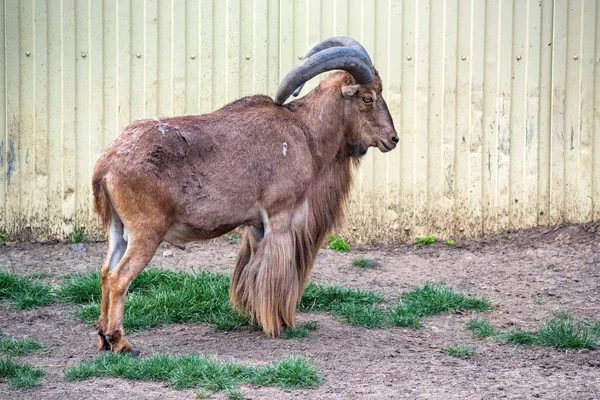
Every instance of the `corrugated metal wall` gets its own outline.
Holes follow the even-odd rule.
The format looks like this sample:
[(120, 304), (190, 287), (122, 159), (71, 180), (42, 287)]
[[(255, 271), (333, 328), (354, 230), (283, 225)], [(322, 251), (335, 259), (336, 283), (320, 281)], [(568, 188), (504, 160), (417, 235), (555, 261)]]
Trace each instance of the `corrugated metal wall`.
[(313, 44), (331, 35), (347, 35), (360, 40), (370, 53), (384, 81), (384, 92), (401, 138), (399, 149), (384, 155), (373, 149), (365, 158), (357, 177), (345, 233), (357, 240), (395, 241), (425, 234), (451, 237), (571, 221), (600, 219), (600, 4), (595, 0), (375, 0), (0, 0), (0, 69), (0, 125), (5, 129), (0, 137), (0, 229), (13, 237), (51, 238), (64, 236), (76, 224), (96, 229), (98, 225), (91, 211), (90, 174), (96, 158), (125, 125), (137, 118), (208, 112), (241, 96), (257, 93), (274, 95), (279, 82)]

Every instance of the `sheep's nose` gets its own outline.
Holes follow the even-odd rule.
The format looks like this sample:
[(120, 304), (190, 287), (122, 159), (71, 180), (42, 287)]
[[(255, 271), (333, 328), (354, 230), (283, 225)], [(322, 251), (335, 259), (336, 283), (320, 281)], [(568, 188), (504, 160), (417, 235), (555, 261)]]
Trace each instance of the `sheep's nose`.
[(399, 142), (399, 138), (400, 137), (396, 136), (392, 138), (392, 140), (394, 143), (398, 143)]

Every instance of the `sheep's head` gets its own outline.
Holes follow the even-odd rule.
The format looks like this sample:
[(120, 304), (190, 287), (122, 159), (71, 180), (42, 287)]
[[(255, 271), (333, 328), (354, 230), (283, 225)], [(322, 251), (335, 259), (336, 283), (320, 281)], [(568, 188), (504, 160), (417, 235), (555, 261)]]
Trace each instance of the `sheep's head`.
[(346, 114), (351, 124), (350, 134), (347, 138), (349, 153), (353, 156), (359, 156), (364, 155), (369, 147), (378, 147), (383, 153), (394, 149), (399, 139), (394, 127), (392, 119), (386, 104), (382, 96), (382, 86), (381, 79), (364, 47), (354, 40), (346, 37), (334, 37), (325, 40), (312, 48), (305, 57), (303, 62), (288, 73), (280, 85), (275, 98), (277, 104), (283, 104), (292, 93), (296, 97), (300, 92), (304, 83), (320, 73), (337, 69), (346, 71), (344, 81), (341, 86), (341, 93), (347, 105), (350, 109)]
[[(348, 139), (349, 153), (354, 156), (361, 156), (365, 154), (368, 147), (377, 147), (381, 152), (386, 152), (395, 148), (399, 140), (394, 124), (386, 103), (382, 95), (382, 84), (379, 75), (375, 70), (375, 77), (371, 83), (363, 85), (355, 84), (351, 81), (341, 87), (342, 94), (344, 101), (348, 102), (351, 110), (348, 114), (353, 128)], [(348, 75), (349, 80), (353, 79)]]

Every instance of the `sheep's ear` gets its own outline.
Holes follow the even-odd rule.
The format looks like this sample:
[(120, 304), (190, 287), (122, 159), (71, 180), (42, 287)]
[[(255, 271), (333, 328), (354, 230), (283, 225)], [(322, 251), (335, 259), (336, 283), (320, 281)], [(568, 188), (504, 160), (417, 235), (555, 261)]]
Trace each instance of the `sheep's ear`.
[(342, 92), (343, 97), (347, 98), (351, 98), (355, 94), (358, 89), (360, 85), (358, 84), (354, 85), (342, 86), (341, 92)]

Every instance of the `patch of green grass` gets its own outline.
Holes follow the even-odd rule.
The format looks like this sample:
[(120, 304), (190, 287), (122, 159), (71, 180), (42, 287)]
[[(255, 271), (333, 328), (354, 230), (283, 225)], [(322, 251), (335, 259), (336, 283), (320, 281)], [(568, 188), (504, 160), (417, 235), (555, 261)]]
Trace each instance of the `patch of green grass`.
[(397, 326), (414, 327), (418, 327), (422, 326), (420, 318), (432, 315), (450, 312), (456, 310), (463, 310), (486, 311), (491, 309), (492, 305), (490, 301), (481, 297), (464, 294), (455, 292), (444, 284), (435, 284), (427, 283), (408, 292), (402, 295), (400, 300), (397, 304), (391, 311), (392, 323)]
[(447, 347), (444, 351), (447, 355), (457, 357), (461, 357), (465, 358), (470, 357), (473, 355), (473, 351), (472, 347), (465, 345), (452, 345)]
[(535, 332), (524, 331), (519, 328), (516, 328), (509, 331), (502, 332), (499, 337), (504, 339), (509, 343), (520, 345), (534, 345), (538, 343), (538, 338)]
[(316, 330), (318, 325), (316, 321), (310, 321), (295, 327), (287, 327), (282, 335), (283, 339), (306, 338), (310, 336), (310, 331)]
[(283, 340), (284, 339), (297, 339), (308, 338), (310, 335), (309, 330), (301, 327), (286, 327), (282, 335)]
[(455, 245), (455, 240), (450, 239), (446, 241), (447, 245), (451, 246)]
[(374, 268), (378, 265), (378, 262), (372, 259), (366, 258), (355, 258), (352, 263), (353, 267), (363, 268), (367, 269)]
[(545, 321), (536, 331), (525, 331), (517, 327), (508, 331), (500, 332), (496, 337), (512, 344), (521, 345), (549, 347), (557, 349), (594, 349), (598, 347), (597, 341), (600, 337), (599, 327), (598, 323), (590, 324), (584, 321), (576, 320), (564, 311), (555, 312), (555, 317)]
[(11, 337), (3, 336), (0, 332), (0, 354), (3, 354), (11, 356), (18, 356), (30, 354), (37, 352), (42, 349), (44, 345), (36, 341), (28, 339), (18, 339)]
[(9, 386), (13, 388), (27, 388), (37, 386), (42, 378), (44, 377), (45, 373), (42, 369), (37, 368), (30, 364), (26, 363), (19, 363), (14, 361), (10, 358), (4, 359), (0, 359), (0, 378), (5, 378), (8, 382)]
[(225, 394), (227, 399), (236, 400), (246, 399), (245, 398), (245, 393), (238, 389), (230, 389)]
[[(232, 330), (248, 324), (248, 317), (235, 311), (230, 305), (228, 296), (230, 280), (228, 276), (205, 272), (194, 274), (151, 268), (147, 268), (132, 283), (126, 300), (124, 325), (126, 330), (138, 330), (175, 322), (203, 322), (208, 323), (218, 330)], [(383, 295), (370, 291), (356, 290), (335, 286), (331, 286), (309, 283), (298, 308), (307, 311), (333, 311), (342, 310), (338, 313), (342, 318), (348, 309), (341, 309), (342, 305), (355, 304), (370, 306), (380, 303)], [(98, 317), (100, 309), (100, 300), (99, 273), (95, 272), (83, 275), (74, 275), (63, 285), (56, 290), (62, 301), (83, 305), (77, 315), (91, 325)]]
[(416, 237), (415, 239), (415, 243), (416, 243), (418, 247), (420, 247), (432, 244), (436, 241), (436, 237), (434, 236), (427, 236), (425, 237)]
[(5, 233), (1, 232), (0, 233), (0, 245), (2, 245), (6, 243), (7, 235)]
[(600, 337), (600, 321), (599, 321), (590, 325), (590, 329), (592, 333), (598, 337)]
[(30, 309), (51, 304), (53, 300), (52, 287), (49, 285), (27, 277), (8, 272), (0, 271), (0, 300), (5, 299), (11, 302), (14, 309)]
[[(249, 324), (248, 316), (237, 312), (230, 305), (228, 295), (230, 280), (228, 276), (205, 272), (194, 274), (151, 268), (147, 268), (133, 282), (126, 300), (124, 326), (126, 330), (139, 330), (170, 323), (203, 322), (218, 330), (232, 330)], [(299, 310), (311, 312), (331, 312), (337, 318), (349, 324), (371, 328), (380, 328), (392, 325), (417, 328), (423, 326), (421, 318), (430, 315), (460, 309), (470, 309), (481, 311), (491, 308), (489, 301), (478, 297), (455, 293), (444, 285), (425, 285), (405, 294), (399, 303), (389, 311), (382, 308), (383, 294), (374, 291), (346, 288), (333, 285), (324, 285), (311, 282), (307, 286), (298, 306)], [(72, 275), (57, 291), (58, 297), (63, 301), (82, 305), (77, 314), (81, 319), (91, 324), (98, 318), (100, 309), (100, 292), (98, 271), (83, 275)], [(308, 333), (300, 328), (288, 329), (287, 337), (306, 337)]]
[(347, 242), (342, 238), (334, 234), (332, 234), (329, 238), (327, 246), (328, 249), (332, 249), (336, 251), (345, 252), (351, 251), (350, 250), (350, 248)]
[(333, 312), (335, 316), (347, 323), (354, 326), (361, 326), (372, 329), (377, 328), (381, 328), (385, 326), (388, 315), (386, 311), (380, 308), (376, 305), (369, 305), (349, 303), (344, 303), (334, 309)]
[(310, 282), (306, 288), (298, 308), (303, 311), (315, 312), (320, 311), (333, 311), (345, 304), (355, 304), (369, 306), (379, 304), (383, 299), (382, 294), (370, 290), (352, 289), (342, 287), (334, 285), (323, 285)]
[(476, 317), (466, 322), (466, 327), (472, 331), (474, 336), (478, 338), (485, 338), (493, 336), (496, 334), (496, 329), (488, 322), (484, 318), (480, 317)]
[[(125, 305), (124, 322), (125, 329), (130, 331), (150, 328), (155, 326), (173, 323), (200, 322), (209, 323), (215, 330), (233, 330), (249, 323), (248, 316), (235, 311), (230, 304), (228, 295), (230, 282), (229, 276), (205, 272), (192, 274), (159, 269), (147, 268), (131, 284)], [(91, 274), (75, 276), (58, 290), (61, 300), (84, 305), (76, 314), (90, 325), (98, 318), (100, 310), (100, 292), (98, 271)]]
[(356, 325), (365, 326), (371, 328), (378, 328), (383, 326), (385, 321), (385, 312), (377, 307), (379, 303), (383, 300), (383, 296), (379, 293), (367, 290), (353, 289), (345, 288), (333, 285), (329, 286), (321, 285), (313, 283), (309, 283), (306, 288), (303, 296), (299, 305), (300, 310), (312, 312), (325, 311), (330, 311), (339, 319), (352, 325)]
[(168, 382), (170, 386), (176, 389), (201, 388), (212, 391), (218, 391), (235, 387), (241, 384), (250, 384), (262, 386), (275, 386), (291, 388), (314, 388), (322, 382), (322, 377), (309, 362), (301, 358), (291, 357), (274, 364), (270, 364), (262, 367), (255, 367), (240, 363), (229, 363), (211, 359), (206, 356), (198, 355), (189, 355), (175, 356), (158, 354), (144, 359), (134, 359), (128, 355), (107, 353), (91, 361), (82, 362), (77, 366), (65, 369), (65, 379), (70, 381), (81, 380), (92, 377), (119, 377), (132, 380)]
[[(66, 283), (57, 288), (56, 291), (59, 299), (64, 302), (76, 304), (82, 304), (92, 302), (97, 302), (101, 300), (100, 277), (99, 269), (92, 272), (84, 274), (71, 274), (65, 277), (64, 276)], [(137, 279), (132, 282), (132, 286), (136, 283)], [(138, 278), (145, 274), (145, 270)]]
[(230, 233), (229, 234), (225, 234), (224, 237), (229, 244), (237, 244), (241, 243), (241, 238), (239, 235)]
[(424, 325), (421, 317), (416, 310), (413, 310), (408, 307), (396, 306), (390, 310), (390, 321), (392, 325), (397, 326), (418, 329), (422, 328)]
[(51, 278), (57, 275), (58, 274), (50, 272), (44, 271), (40, 271), (42, 272), (37, 272), (26, 275), (28, 278), (37, 280), (41, 280)]
[(310, 362), (302, 358), (296, 357), (289, 357), (276, 364), (270, 364), (264, 367), (259, 367), (255, 376), (251, 379), (250, 383), (255, 385), (264, 386), (273, 386), (291, 388), (313, 388), (321, 384), (323, 380), (322, 376), (318, 373)]
[(581, 348), (593, 349), (597, 347), (596, 343), (597, 335), (590, 329), (589, 325), (579, 321), (574, 321), (569, 315), (557, 315), (556, 318), (546, 321), (543, 326), (538, 329), (537, 335), (539, 344), (545, 346), (553, 347), (559, 349), (583, 349)]
[(302, 324), (302, 327), (310, 331), (318, 329), (318, 322), (316, 321), (307, 321), (306, 323)]
[(87, 240), (88, 239), (88, 235), (85, 230), (85, 227), (75, 225), (72, 232), (68, 235), (68, 240), (71, 244), (75, 244), (83, 242)]

